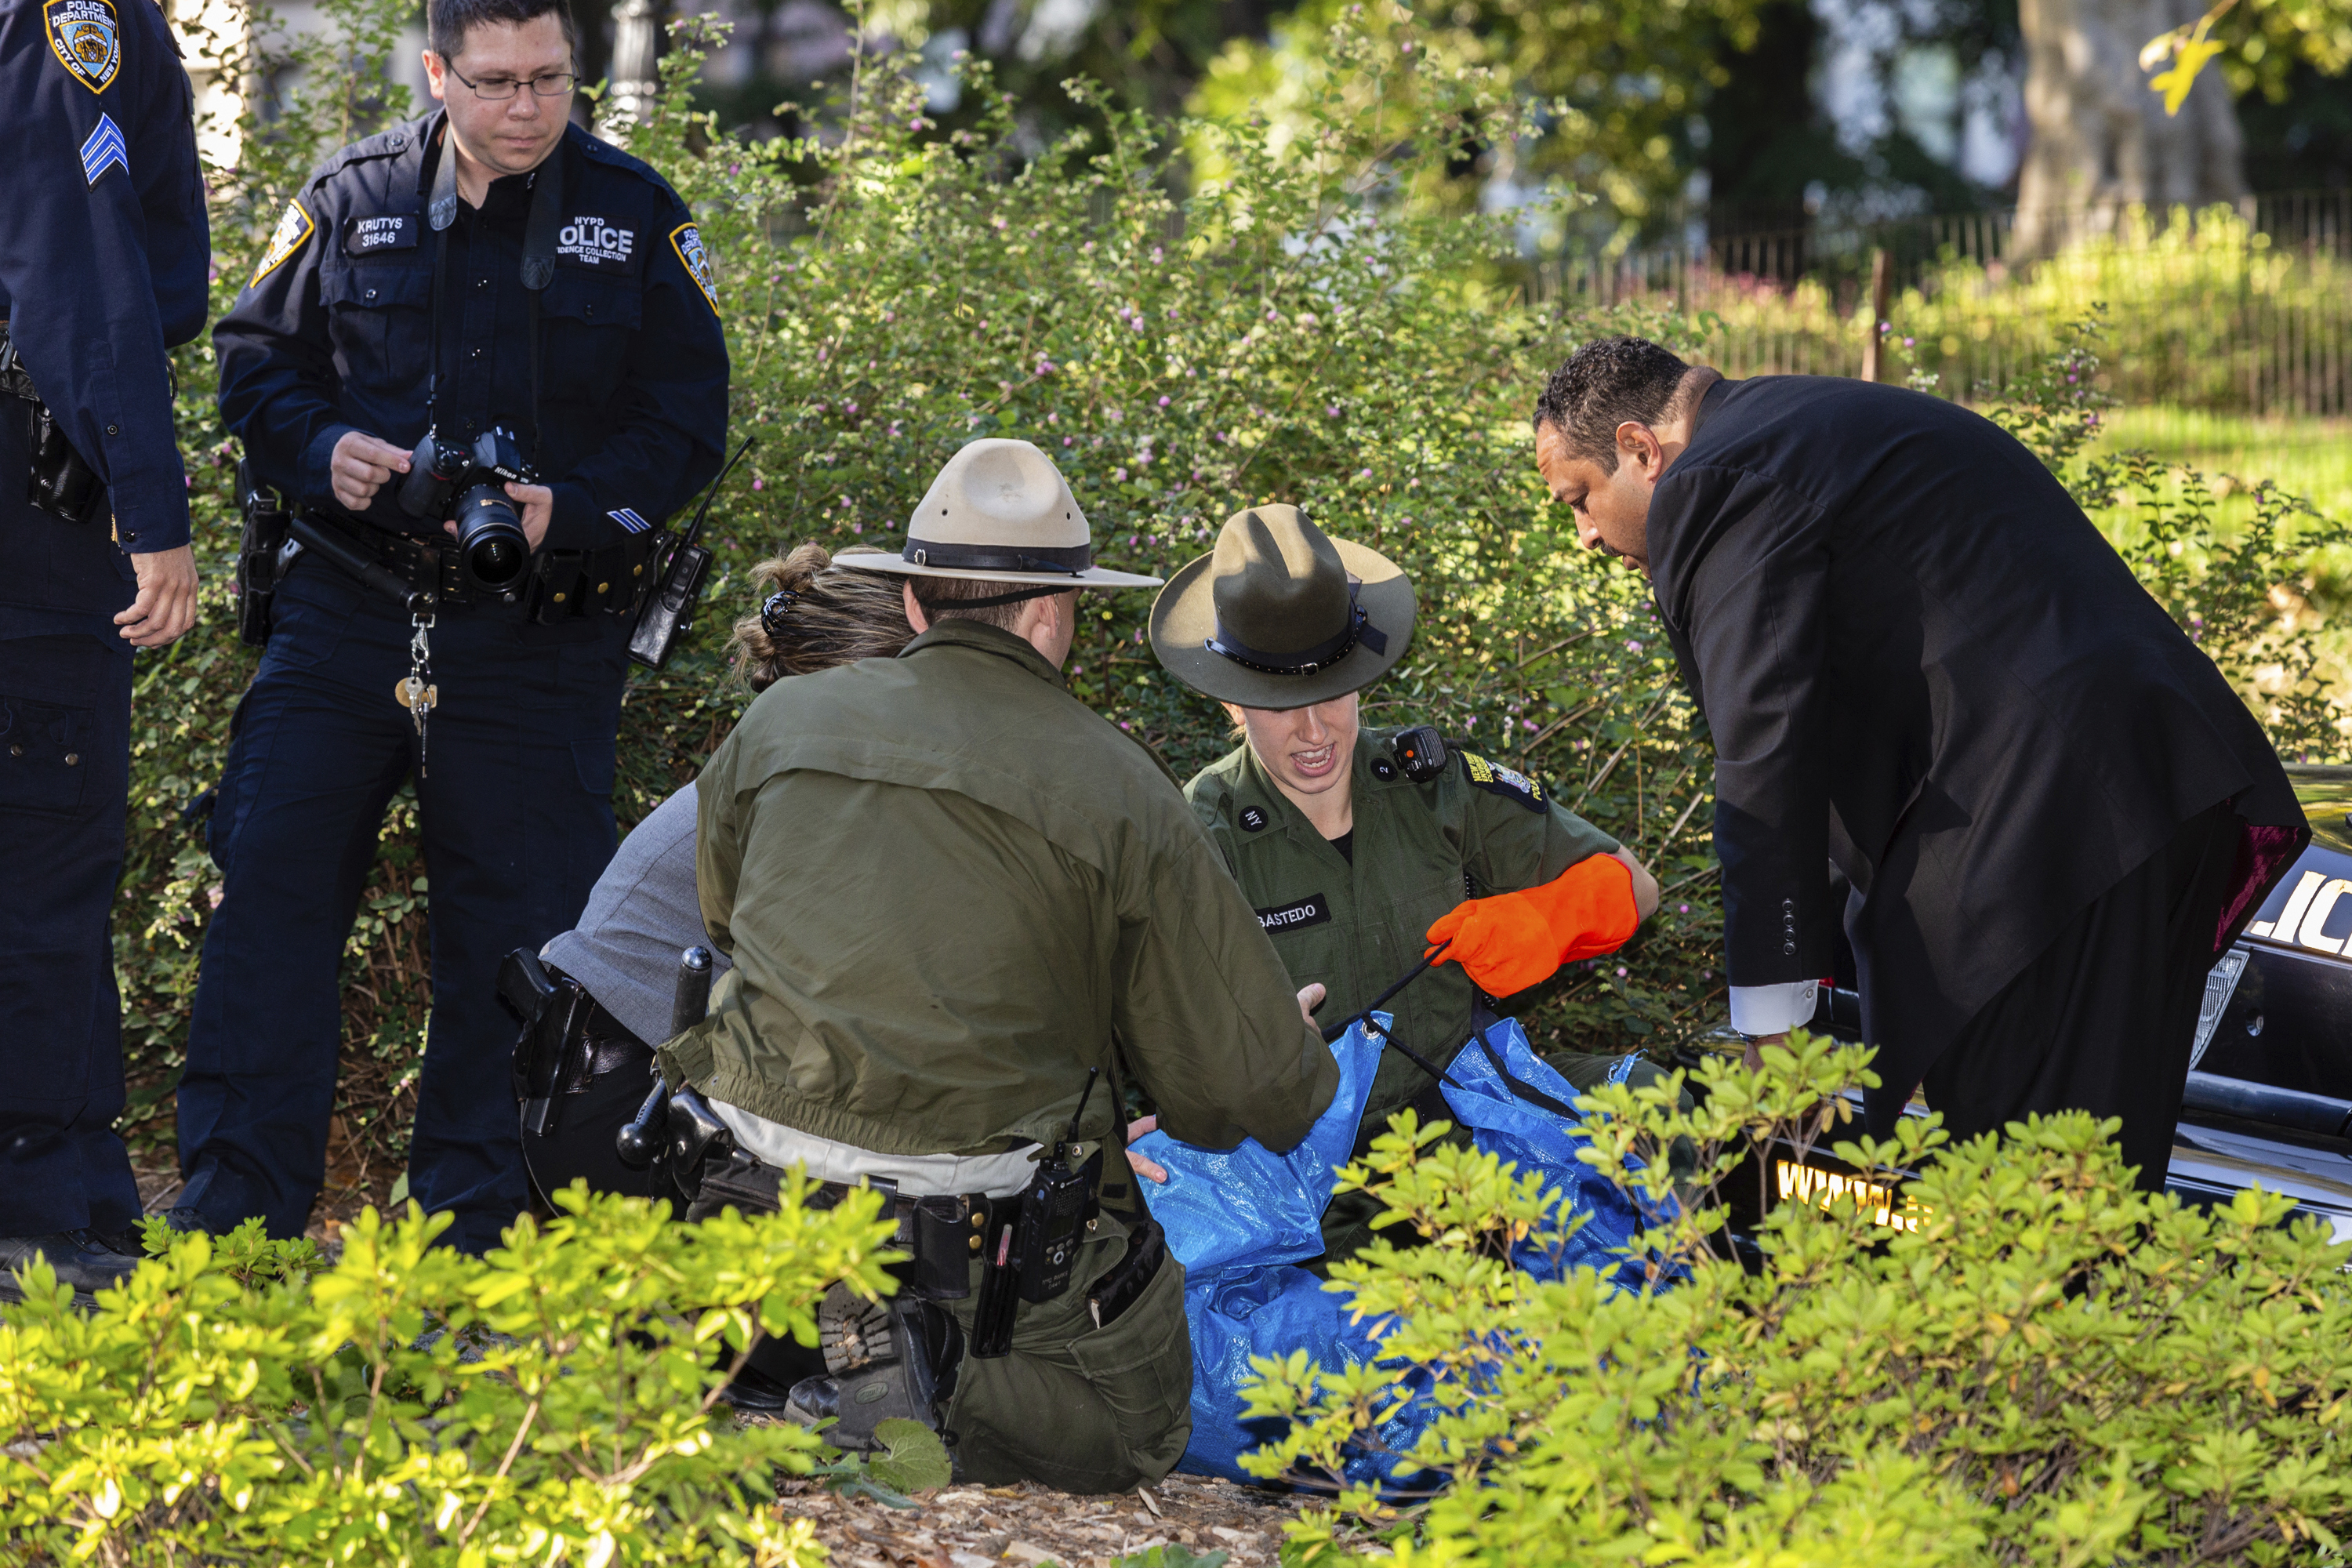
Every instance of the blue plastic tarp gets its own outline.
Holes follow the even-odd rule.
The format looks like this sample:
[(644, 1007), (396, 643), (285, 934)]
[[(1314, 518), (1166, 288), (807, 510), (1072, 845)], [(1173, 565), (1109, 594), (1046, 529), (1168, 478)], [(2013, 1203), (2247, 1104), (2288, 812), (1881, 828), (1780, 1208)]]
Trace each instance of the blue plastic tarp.
[[(1522, 1084), (1572, 1108), (1578, 1093), (1558, 1072), (1536, 1056), (1517, 1020), (1503, 1019), (1474, 1037), (1450, 1064), (1442, 1093), (1462, 1125), (1470, 1128), (1475, 1147), (1543, 1178), (1549, 1191), (1565, 1194), (1568, 1205), (1555, 1215), (1560, 1231), (1534, 1235), (1513, 1247), (1513, 1264), (1538, 1279), (1558, 1279), (1575, 1268), (1593, 1268), (1623, 1288), (1639, 1289), (1645, 1283), (1645, 1264), (1621, 1253), (1643, 1229), (1643, 1216), (1635, 1199), (1577, 1159), (1590, 1142), (1576, 1124), (1513, 1093), (1497, 1064)], [(1609, 1081), (1622, 1083), (1638, 1059), (1629, 1055), (1615, 1065)]]
[[(1297, 1266), (1322, 1254), (1321, 1216), (1330, 1199), (1334, 1173), (1349, 1161), (1382, 1047), (1360, 1022), (1331, 1047), (1341, 1078), (1331, 1106), (1296, 1149), (1280, 1156), (1248, 1140), (1233, 1151), (1202, 1150), (1156, 1131), (1136, 1142), (1136, 1151), (1168, 1170), (1168, 1183), (1145, 1186), (1150, 1207), (1186, 1269), (1185, 1303), (1193, 1354), (1192, 1436), (1180, 1469), (1250, 1482), (1239, 1456), (1280, 1437), (1280, 1419), (1242, 1420), (1241, 1385), (1253, 1375), (1252, 1358), (1282, 1358), (1303, 1349), (1328, 1371), (1380, 1360), (1379, 1321), (1353, 1321), (1352, 1297)], [(1593, 1268), (1630, 1287), (1641, 1283), (1641, 1267), (1610, 1253), (1637, 1234), (1640, 1215), (1626, 1196), (1574, 1157), (1586, 1142), (1572, 1122), (1515, 1096), (1485, 1049), (1474, 1039), (1450, 1067), (1444, 1098), (1476, 1146), (1542, 1176), (1586, 1222), (1573, 1237), (1535, 1237), (1514, 1249), (1514, 1263), (1540, 1279), (1557, 1279), (1572, 1268)], [(1398, 1364), (1401, 1390), (1413, 1394), (1346, 1463), (1347, 1480), (1402, 1482), (1392, 1456), (1410, 1450), (1437, 1412), (1426, 1394), (1427, 1375)], [(1576, 1091), (1535, 1056), (1515, 1021), (1503, 1020), (1486, 1031), (1494, 1053), (1520, 1082), (1572, 1107)]]

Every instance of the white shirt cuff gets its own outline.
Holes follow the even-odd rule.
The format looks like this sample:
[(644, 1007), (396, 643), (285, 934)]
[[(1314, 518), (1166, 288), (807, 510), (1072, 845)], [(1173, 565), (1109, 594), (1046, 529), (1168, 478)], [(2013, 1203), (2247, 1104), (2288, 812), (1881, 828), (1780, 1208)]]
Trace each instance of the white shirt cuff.
[(1729, 987), (1730, 1023), (1734, 1030), (1744, 1035), (1763, 1036), (1783, 1033), (1793, 1027), (1810, 1024), (1816, 1011), (1819, 981), (1809, 980), (1774, 984)]

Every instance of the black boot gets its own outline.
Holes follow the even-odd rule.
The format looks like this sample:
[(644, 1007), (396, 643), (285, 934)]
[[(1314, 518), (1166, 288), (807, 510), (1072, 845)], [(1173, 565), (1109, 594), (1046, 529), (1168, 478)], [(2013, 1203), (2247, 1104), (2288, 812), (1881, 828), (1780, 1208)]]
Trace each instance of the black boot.
[(37, 1237), (0, 1238), (0, 1301), (22, 1301), (25, 1296), (17, 1274), (38, 1252), (55, 1270), (58, 1280), (72, 1287), (76, 1306), (95, 1309), (94, 1292), (120, 1284), (134, 1272), (141, 1258), (117, 1251), (93, 1231), (84, 1228)]
[(963, 1337), (954, 1316), (943, 1309), (905, 1294), (881, 1303), (869, 1302), (836, 1284), (819, 1309), (819, 1331), (830, 1373), (803, 1380), (793, 1387), (785, 1415), (806, 1426), (833, 1420), (824, 1436), (836, 1447), (852, 1452), (872, 1449), (875, 1428), (885, 1419), (912, 1419), (938, 1432), (963, 1357)]

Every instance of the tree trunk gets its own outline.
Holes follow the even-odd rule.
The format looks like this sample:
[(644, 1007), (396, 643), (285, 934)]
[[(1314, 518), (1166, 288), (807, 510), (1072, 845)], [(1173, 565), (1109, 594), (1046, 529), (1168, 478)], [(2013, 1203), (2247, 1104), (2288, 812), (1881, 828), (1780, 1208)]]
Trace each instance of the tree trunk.
[(2014, 253), (2021, 258), (2047, 254), (2072, 238), (2111, 230), (2124, 209), (2136, 205), (2154, 209), (2236, 201), (2247, 193), (2237, 117), (2221, 70), (2208, 68), (2176, 117), (2168, 117), (2136, 58), (2148, 39), (2200, 16), (2205, 0), (2021, 0), (2021, 23), (2029, 59), (2024, 98), (2031, 139), (2021, 174)]
[(665, 16), (661, 0), (622, 0), (613, 7), (614, 28), (608, 106), (602, 129), (614, 137), (625, 136), (627, 129), (651, 117), (660, 91), (658, 63)]

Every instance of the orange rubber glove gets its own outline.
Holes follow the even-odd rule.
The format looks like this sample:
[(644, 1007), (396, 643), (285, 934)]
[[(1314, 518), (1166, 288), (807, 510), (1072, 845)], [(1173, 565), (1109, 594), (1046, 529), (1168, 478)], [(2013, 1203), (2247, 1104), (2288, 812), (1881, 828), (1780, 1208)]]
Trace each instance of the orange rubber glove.
[(1565, 963), (1614, 951), (1633, 935), (1639, 922), (1630, 868), (1612, 855), (1601, 853), (1577, 864), (1554, 881), (1538, 888), (1465, 901), (1439, 919), (1427, 931), (1429, 943), (1452, 941), (1440, 962), (1458, 962), (1472, 980), (1493, 997), (1507, 996), (1549, 978)]

